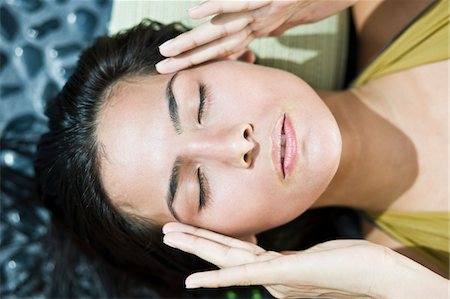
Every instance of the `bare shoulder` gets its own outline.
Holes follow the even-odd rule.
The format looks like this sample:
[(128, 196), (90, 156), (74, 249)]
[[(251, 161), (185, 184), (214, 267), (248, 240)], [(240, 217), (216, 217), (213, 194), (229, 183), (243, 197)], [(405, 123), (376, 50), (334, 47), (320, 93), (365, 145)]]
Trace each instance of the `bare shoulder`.
[(431, 4), (434, 0), (378, 0), (364, 1), (356, 2), (352, 9), (352, 14), (355, 26), (356, 33), (358, 41), (358, 68), (360, 70), (369, 63), (374, 56), (395, 36), (404, 28), (419, 14)]

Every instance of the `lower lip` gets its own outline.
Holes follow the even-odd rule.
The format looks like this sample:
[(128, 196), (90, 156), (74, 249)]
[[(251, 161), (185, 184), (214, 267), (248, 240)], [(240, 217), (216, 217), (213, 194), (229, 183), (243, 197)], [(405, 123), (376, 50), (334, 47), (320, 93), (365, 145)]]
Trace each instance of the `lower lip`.
[(297, 139), (295, 130), (288, 116), (285, 115), (283, 127), (284, 127), (285, 139), (285, 153), (283, 166), (283, 170), (285, 179), (291, 174), (295, 167), (295, 163), (297, 158)]

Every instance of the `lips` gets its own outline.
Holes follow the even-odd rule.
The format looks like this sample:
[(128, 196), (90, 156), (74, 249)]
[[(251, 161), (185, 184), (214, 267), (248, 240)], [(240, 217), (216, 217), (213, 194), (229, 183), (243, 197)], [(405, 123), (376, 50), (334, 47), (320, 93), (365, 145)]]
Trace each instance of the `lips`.
[(295, 131), (289, 118), (286, 114), (283, 114), (276, 123), (273, 131), (272, 138), (272, 159), (279, 177), (283, 180), (287, 178), (294, 168), (297, 154), (297, 140)]

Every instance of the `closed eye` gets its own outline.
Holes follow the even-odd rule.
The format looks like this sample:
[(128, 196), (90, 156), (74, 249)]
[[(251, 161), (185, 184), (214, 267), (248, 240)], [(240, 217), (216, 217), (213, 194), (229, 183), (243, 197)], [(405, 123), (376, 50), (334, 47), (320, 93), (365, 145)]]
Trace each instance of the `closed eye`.
[[(203, 123), (209, 108), (212, 101), (212, 97), (210, 92), (206, 85), (201, 83), (199, 86), (199, 97), (200, 99), (198, 113), (198, 123), (201, 124)], [(197, 173), (199, 184), (199, 206), (198, 211), (199, 211), (206, 207), (211, 201), (209, 184), (207, 179), (202, 170), (198, 167)]]
[(199, 184), (199, 206), (198, 211), (202, 210), (204, 208), (209, 204), (211, 199), (210, 194), (210, 190), (209, 186), (208, 181), (206, 177), (200, 168), (197, 169), (197, 173)]

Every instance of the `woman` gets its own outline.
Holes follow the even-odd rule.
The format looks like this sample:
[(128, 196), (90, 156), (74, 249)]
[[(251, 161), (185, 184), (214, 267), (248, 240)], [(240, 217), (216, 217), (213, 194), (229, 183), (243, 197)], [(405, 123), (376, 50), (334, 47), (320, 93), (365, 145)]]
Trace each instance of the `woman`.
[[(221, 60), (172, 73), (177, 70), (215, 57), (222, 40), (214, 41), (214, 37), (233, 32), (245, 40), (236, 44), (233, 37), (224, 37), (224, 42), (233, 41), (221, 55), (232, 54), (231, 48), (248, 43), (262, 21), (249, 31), (247, 24), (259, 19), (254, 10), (282, 18), (281, 24), (261, 34), (278, 33), (300, 22), (317, 20), (346, 7), (340, 1), (336, 6), (312, 2), (305, 9), (300, 5), (279, 5), (268, 1), (240, 7), (232, 3), (218, 10), (207, 2), (202, 15), (201, 8), (195, 10), (198, 16), (223, 12), (213, 22), (224, 26), (244, 22), (230, 31), (222, 30), (215, 33), (212, 40), (199, 29), (186, 34), (184, 38), (198, 35), (197, 44), (213, 42), (157, 66), (158, 70), (169, 75), (155, 75), (153, 66), (161, 57), (150, 51), (162, 38), (153, 36), (144, 25), (111, 39), (100, 39), (81, 56), (79, 66), (57, 100), (50, 116), (50, 133), (43, 138), (37, 170), (42, 176), (41, 189), (44, 199), (62, 198), (62, 206), (53, 208), (69, 218), (69, 225), (112, 260), (119, 258), (123, 264), (153, 263), (157, 267), (179, 267), (178, 262), (161, 264), (164, 249), (156, 246), (159, 240), (149, 243), (149, 232), (173, 220), (215, 231), (196, 230), (179, 224), (165, 226), (165, 242), (205, 258), (224, 268), (244, 264), (246, 278), (235, 275), (239, 267), (221, 270), (223, 275), (190, 277), (191, 286), (218, 286), (234, 284), (268, 284), (268, 288), (276, 297), (299, 296), (419, 296), (444, 296), (449, 281), (411, 259), (416, 260), (437, 272), (432, 264), (408, 251), (406, 257), (375, 243), (395, 247), (374, 235), (367, 235), (370, 242), (345, 240), (321, 244), (303, 253), (285, 254), (266, 252), (255, 244), (255, 234), (288, 222), (309, 208), (330, 205), (345, 205), (369, 211), (447, 211), (444, 153), (430, 157), (436, 148), (445, 148), (445, 136), (438, 136), (427, 142), (430, 129), (443, 127), (445, 115), (440, 114), (446, 104), (445, 85), (446, 63), (442, 61), (391, 73), (340, 93), (321, 93), (322, 99), (302, 80), (286, 72), (235, 61)], [(171, 43), (172, 49), (162, 46), (162, 53), (169, 56), (191, 49), (194, 44), (183, 47), (182, 36)], [(431, 203), (420, 196), (428, 191), (431, 180), (436, 196)], [(239, 48), (236, 56), (248, 62), (253, 60), (252, 54)], [(403, 278), (403, 288), (393, 284), (387, 272)], [(135, 256), (123, 256), (129, 247), (136, 248)], [(419, 103), (427, 97), (427, 104), (404, 106), (406, 99), (411, 103)], [(302, 18), (302, 13), (312, 12), (321, 12), (310, 18)], [(415, 125), (418, 119), (434, 127)], [(430, 12), (442, 9), (442, 1)], [(229, 235), (241, 240), (227, 238), (216, 233)], [(250, 274), (257, 273), (256, 281)]]

